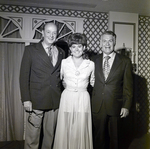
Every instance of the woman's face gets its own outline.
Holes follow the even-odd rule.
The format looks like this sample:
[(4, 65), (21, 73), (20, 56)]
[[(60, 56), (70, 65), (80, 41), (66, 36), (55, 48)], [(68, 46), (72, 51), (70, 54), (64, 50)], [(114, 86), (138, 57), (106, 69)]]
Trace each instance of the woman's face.
[(77, 58), (82, 57), (83, 51), (85, 50), (85, 46), (84, 46), (81, 44), (72, 44), (72, 46), (70, 48), (72, 56)]

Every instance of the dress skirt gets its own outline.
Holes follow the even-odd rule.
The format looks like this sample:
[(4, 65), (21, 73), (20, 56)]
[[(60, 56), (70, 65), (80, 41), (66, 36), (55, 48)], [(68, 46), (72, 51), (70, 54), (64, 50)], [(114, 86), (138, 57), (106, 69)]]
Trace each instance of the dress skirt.
[(75, 90), (65, 89), (62, 94), (61, 97), (60, 105), (59, 109), (57, 125), (56, 129), (56, 133), (54, 143), (54, 149), (93, 149), (92, 136), (92, 130), (91, 115), (90, 98), (89, 93), (85, 90), (87, 89), (81, 89), (77, 91)]

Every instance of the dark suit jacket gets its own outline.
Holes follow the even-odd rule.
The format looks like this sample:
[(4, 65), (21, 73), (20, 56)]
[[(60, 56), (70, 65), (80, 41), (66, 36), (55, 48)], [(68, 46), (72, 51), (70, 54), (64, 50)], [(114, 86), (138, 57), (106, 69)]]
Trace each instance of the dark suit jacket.
[(20, 82), (21, 98), (22, 102), (27, 101), (31, 101), (32, 103), (33, 109), (41, 109), (45, 110), (52, 109), (57, 109), (59, 106), (61, 91), (60, 69), (61, 59), (65, 58), (65, 54), (63, 50), (57, 47), (59, 52), (58, 56), (58, 60), (56, 65), (54, 68), (52, 65), (47, 54), (44, 49), (40, 41), (39, 43), (27, 46), (25, 48), (24, 54), (22, 60), (20, 72)]
[(122, 55), (116, 53), (116, 57), (115, 58), (110, 72), (108, 77), (106, 81), (104, 79), (103, 70), (102, 68), (103, 54), (97, 55), (94, 60), (95, 64), (95, 84), (93, 89), (92, 98), (92, 112), (96, 113), (100, 110), (102, 103), (104, 103), (106, 108), (107, 114), (111, 116), (118, 116), (120, 115), (120, 111), (122, 107), (129, 109), (131, 105), (133, 91), (132, 74), (132, 67), (131, 62), (129, 58)]

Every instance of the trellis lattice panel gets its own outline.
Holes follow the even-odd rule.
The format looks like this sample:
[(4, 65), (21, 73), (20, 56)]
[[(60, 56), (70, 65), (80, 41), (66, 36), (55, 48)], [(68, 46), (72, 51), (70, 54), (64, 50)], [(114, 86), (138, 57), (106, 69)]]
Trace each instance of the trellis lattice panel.
[(84, 33), (87, 37), (88, 51), (92, 51), (96, 53), (99, 53), (100, 51), (100, 37), (103, 32), (108, 29), (108, 20), (104, 20), (94, 19), (88, 18), (90, 19), (85, 19), (84, 22), (84, 27), (83, 25), (84, 31)]
[(137, 85), (137, 100), (136, 98), (138, 106), (137, 119), (138, 124), (137, 127), (138, 127), (137, 131), (140, 133), (144, 133), (149, 132), (150, 134), (150, 17), (147, 17), (139, 16), (139, 29), (138, 36), (139, 34), (138, 45), (138, 66)]

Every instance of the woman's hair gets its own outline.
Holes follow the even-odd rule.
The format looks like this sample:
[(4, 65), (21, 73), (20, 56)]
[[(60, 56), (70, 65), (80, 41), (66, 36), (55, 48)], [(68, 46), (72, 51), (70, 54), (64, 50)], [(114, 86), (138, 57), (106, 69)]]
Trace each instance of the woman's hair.
[[(85, 50), (83, 51), (83, 55), (81, 56), (85, 59), (88, 59), (88, 56), (86, 52), (87, 52), (87, 39), (85, 35), (86, 34), (78, 33), (75, 33), (71, 34), (68, 38), (68, 46), (70, 47), (74, 44), (83, 44), (81, 45), (85, 46)], [(71, 55), (71, 51), (69, 49), (69, 55)]]
[(81, 44), (86, 47), (87, 45), (87, 39), (85, 35), (81, 33), (75, 33), (71, 34), (68, 38), (68, 46), (71, 47), (73, 43), (74, 44)]

